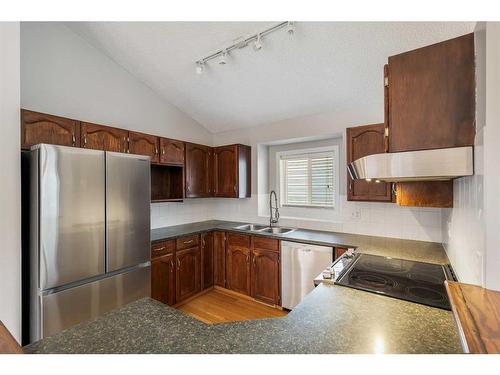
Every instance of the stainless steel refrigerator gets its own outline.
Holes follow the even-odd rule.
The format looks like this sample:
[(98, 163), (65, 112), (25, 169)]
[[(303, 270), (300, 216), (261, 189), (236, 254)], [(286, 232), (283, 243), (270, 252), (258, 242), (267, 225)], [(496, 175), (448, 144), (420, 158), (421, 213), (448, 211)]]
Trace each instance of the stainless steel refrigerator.
[(104, 313), (150, 294), (150, 168), (149, 157), (42, 144), (33, 147), (29, 153), (30, 173), (30, 198), (29, 337), (30, 342), (49, 336), (78, 323), (92, 319)]

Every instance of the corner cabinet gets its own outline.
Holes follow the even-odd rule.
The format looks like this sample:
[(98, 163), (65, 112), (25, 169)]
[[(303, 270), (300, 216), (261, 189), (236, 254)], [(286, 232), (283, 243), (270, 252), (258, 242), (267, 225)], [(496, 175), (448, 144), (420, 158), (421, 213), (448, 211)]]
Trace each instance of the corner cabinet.
[(215, 197), (241, 198), (247, 198), (251, 196), (251, 150), (250, 146), (236, 144), (225, 146), (215, 147), (213, 151), (214, 158), (213, 162), (214, 188), (214, 193)]
[[(381, 153), (385, 153), (384, 137), (385, 125), (381, 123), (350, 128), (346, 128), (347, 160), (348, 164), (364, 156)], [(358, 180), (353, 180), (348, 173), (347, 178), (348, 201), (362, 201), (391, 202), (392, 200), (391, 187), (390, 183), (372, 181)]]
[(214, 234), (214, 284), (221, 287), (226, 287), (226, 236), (225, 232), (217, 231)]

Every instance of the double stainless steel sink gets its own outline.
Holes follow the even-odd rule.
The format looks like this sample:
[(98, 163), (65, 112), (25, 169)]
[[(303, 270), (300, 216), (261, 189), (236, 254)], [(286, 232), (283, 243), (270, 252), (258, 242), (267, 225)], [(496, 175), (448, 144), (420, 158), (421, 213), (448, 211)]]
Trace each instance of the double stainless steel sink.
[(277, 234), (284, 234), (289, 233), (295, 230), (294, 228), (276, 227), (271, 227), (263, 225), (251, 224), (245, 224), (239, 226), (233, 227), (234, 229), (247, 231), (254, 232), (266, 233)]

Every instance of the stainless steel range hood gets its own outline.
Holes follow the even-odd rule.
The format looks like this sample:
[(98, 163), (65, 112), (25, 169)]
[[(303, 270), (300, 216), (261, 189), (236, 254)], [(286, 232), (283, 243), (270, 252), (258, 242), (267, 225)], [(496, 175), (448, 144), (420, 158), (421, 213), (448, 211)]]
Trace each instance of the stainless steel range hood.
[(362, 179), (392, 182), (419, 181), (431, 181), (448, 180), (463, 176), (473, 175), (473, 147), (464, 147), (391, 153), (386, 153), (370, 155), (356, 160), (348, 165), (348, 171), (353, 179)]

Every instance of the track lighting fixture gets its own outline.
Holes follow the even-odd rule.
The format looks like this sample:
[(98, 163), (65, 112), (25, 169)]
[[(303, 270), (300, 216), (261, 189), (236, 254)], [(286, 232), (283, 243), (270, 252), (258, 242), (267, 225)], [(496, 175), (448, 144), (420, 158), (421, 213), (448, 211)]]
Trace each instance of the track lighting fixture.
[(253, 47), (256, 52), (262, 49), (262, 38), (267, 35), (280, 29), (285, 28), (289, 35), (293, 35), (295, 32), (295, 21), (284, 21), (260, 32), (245, 38), (238, 38), (231, 45), (217, 51), (197, 61), (196, 62), (196, 74), (202, 74), (206, 63), (211, 60), (219, 57), (219, 65), (227, 65), (227, 57), (229, 53), (235, 49), (239, 49), (247, 47), (251, 43), (253, 43)]
[(227, 62), (227, 50), (223, 50), (221, 54), (219, 60), (219, 64), (221, 65), (225, 65)]
[(204, 62), (198, 62), (196, 68), (196, 73), (199, 74), (199, 75), (203, 73), (204, 67)]
[(259, 51), (262, 47), (261, 36), (260, 32), (258, 35), (257, 33), (257, 38), (254, 43), (254, 45), (253, 47), (255, 51)]

